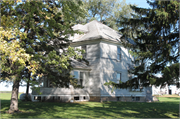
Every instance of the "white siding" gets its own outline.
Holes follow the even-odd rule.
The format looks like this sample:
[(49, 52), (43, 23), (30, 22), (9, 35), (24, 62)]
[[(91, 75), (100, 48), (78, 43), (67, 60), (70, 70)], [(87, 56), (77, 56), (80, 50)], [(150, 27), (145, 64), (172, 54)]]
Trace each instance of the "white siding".
[[(100, 44), (101, 54), (100, 64), (98, 64), (102, 67), (100, 67), (101, 71), (101, 96), (129, 96), (134, 95), (141, 96), (145, 96), (145, 91), (141, 92), (130, 92), (129, 89), (115, 89), (112, 93), (112, 88), (107, 86), (104, 86), (104, 83), (110, 81), (116, 82), (118, 81), (116, 75), (118, 74), (116, 73), (121, 73), (121, 81), (124, 82), (128, 80), (129, 80), (128, 71), (128, 64), (132, 64), (131, 62), (131, 58), (132, 58), (128, 52), (128, 50), (121, 46), (115, 44), (109, 44), (101, 42)], [(121, 49), (121, 60), (118, 60), (117, 57), (117, 46), (119, 46)]]
[(94, 44), (90, 45), (87, 45), (87, 54), (86, 59), (99, 58), (100, 56), (100, 49), (99, 44)]

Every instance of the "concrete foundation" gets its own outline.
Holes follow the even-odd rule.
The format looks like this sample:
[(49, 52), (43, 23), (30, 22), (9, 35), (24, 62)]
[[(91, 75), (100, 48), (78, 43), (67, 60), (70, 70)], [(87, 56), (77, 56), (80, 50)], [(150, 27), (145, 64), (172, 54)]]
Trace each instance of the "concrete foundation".
[(146, 101), (146, 97), (137, 97), (139, 96), (135, 97), (127, 96), (126, 97), (120, 96), (116, 97), (101, 97), (101, 102), (108, 101), (116, 101), (129, 102), (145, 102)]
[(88, 101), (99, 102), (100, 102), (101, 98), (98, 96), (90, 96), (90, 100)]

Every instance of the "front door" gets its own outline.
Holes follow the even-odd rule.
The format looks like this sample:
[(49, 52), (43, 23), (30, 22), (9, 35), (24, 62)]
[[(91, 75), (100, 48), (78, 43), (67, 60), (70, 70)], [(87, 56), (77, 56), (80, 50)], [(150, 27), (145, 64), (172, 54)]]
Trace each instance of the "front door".
[(170, 88), (169, 91), (170, 96), (172, 93)]

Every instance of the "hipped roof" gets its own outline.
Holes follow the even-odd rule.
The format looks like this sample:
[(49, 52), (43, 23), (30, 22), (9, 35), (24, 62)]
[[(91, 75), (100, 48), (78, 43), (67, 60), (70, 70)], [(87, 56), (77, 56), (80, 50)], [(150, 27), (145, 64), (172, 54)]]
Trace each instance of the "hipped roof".
[(85, 33), (80, 35), (81, 36), (75, 37), (74, 36), (73, 42), (84, 41), (88, 40), (101, 39), (105, 39), (113, 41), (119, 42), (121, 41), (120, 37), (123, 35), (121, 35), (116, 31), (109, 27), (96, 20), (94, 20), (84, 25), (78, 24), (74, 26), (73, 25), (73, 30), (77, 30)]

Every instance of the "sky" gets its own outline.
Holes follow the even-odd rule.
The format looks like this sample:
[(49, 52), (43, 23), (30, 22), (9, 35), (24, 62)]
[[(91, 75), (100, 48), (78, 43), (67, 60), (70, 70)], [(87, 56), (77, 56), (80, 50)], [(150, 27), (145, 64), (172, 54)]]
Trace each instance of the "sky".
[(126, 0), (126, 3), (134, 4), (138, 5), (138, 7), (146, 8), (150, 8), (150, 7), (146, 0)]
[[(146, 0), (126, 0), (126, 3), (135, 4), (139, 6), (137, 7), (149, 8), (151, 7), (147, 4)], [(12, 91), (12, 84), (9, 84), (7, 88), (6, 85), (8, 84), (3, 82), (1, 83), (0, 84), (0, 91)], [(20, 92), (24, 92), (25, 94), (26, 90), (26, 87), (24, 87), (20, 86), (19, 91)], [(31, 90), (30, 88), (30, 92), (31, 94)]]

